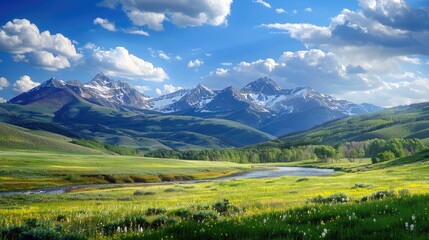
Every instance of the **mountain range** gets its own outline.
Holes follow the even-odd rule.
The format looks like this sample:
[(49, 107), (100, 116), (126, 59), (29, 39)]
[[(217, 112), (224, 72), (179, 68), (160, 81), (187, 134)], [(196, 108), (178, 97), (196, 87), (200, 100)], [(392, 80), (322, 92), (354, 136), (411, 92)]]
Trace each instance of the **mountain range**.
[(75, 80), (66, 82), (52, 78), (36, 87), (11, 99), (8, 103), (36, 107), (53, 109), (59, 115), (64, 107), (76, 102), (85, 102), (121, 111), (129, 111), (142, 114), (159, 114), (165, 116), (186, 116), (207, 119), (222, 119), (229, 120), (243, 124), (274, 136), (279, 136), (307, 129), (323, 123), (353, 115), (375, 112), (383, 109), (377, 106), (369, 104), (356, 104), (343, 100), (338, 100), (331, 96), (316, 91), (309, 87), (303, 87), (291, 89), (283, 89), (274, 81), (265, 77), (252, 82), (240, 89), (231, 87), (220, 90), (213, 90), (201, 84), (191, 89), (184, 89), (154, 98), (146, 96), (124, 81), (115, 81), (100, 73), (91, 81), (85, 84)]

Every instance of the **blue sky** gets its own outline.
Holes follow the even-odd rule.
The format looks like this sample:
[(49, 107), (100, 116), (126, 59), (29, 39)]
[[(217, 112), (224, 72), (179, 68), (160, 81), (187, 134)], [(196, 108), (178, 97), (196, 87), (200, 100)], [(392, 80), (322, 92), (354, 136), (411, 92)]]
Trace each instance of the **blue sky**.
[(153, 97), (182, 88), (191, 88), (199, 82), (217, 90), (229, 86), (241, 87), (250, 82), (264, 76), (270, 77), (285, 88), (309, 86), (321, 92), (358, 103), (367, 102), (383, 106), (402, 105), (429, 100), (429, 2), (425, 0), (367, 0), (349, 1), (327, 0), (288, 1), (280, 0), (146, 0), (62, 1), (44, 0), (3, 2), (0, 13), (0, 101), (6, 100), (52, 77), (64, 80), (76, 79), (87, 83), (100, 71), (117, 80), (122, 79), (135, 86), (145, 94)]

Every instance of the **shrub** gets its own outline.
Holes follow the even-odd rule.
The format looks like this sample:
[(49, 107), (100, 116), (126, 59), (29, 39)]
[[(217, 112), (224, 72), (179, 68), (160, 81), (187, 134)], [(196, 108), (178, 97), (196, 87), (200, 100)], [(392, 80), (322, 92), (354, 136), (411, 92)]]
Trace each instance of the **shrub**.
[(239, 212), (239, 208), (235, 206), (230, 204), (229, 201), (230, 200), (225, 199), (222, 201), (216, 202), (212, 207), (215, 211), (222, 215), (234, 214), (235, 213)]
[(381, 163), (382, 162), (392, 160), (396, 158), (394, 153), (390, 151), (386, 151), (379, 153), (377, 156), (377, 157)]
[(392, 191), (380, 191), (376, 192), (369, 196), (366, 196), (361, 199), (361, 202), (365, 202), (369, 200), (375, 200), (384, 199), (386, 198), (395, 196), (393, 189)]
[(43, 240), (47, 239), (56, 240), (82, 240), (86, 239), (85, 237), (80, 235), (76, 233), (65, 233), (61, 225), (55, 225), (52, 221), (44, 220), (31, 219), (27, 219), (22, 226), (15, 226), (13, 225), (0, 231), (0, 239), (16, 239)]
[(194, 221), (200, 222), (204, 221), (217, 220), (218, 216), (218, 215), (215, 211), (209, 210), (201, 210), (194, 213), (193, 216)]
[(373, 185), (369, 184), (357, 184), (359, 183), (355, 184), (352, 188), (352, 189), (363, 188), (373, 188)]
[(163, 214), (167, 212), (166, 209), (162, 208), (148, 208), (146, 212), (146, 214), (150, 216), (155, 215)]
[(151, 226), (154, 229), (156, 229), (164, 226), (165, 225), (173, 224), (177, 221), (173, 218), (169, 218), (168, 216), (164, 215), (159, 215), (152, 221)]
[(168, 188), (163, 191), (168, 192), (179, 192), (183, 191), (183, 189), (177, 188)]
[(149, 195), (154, 195), (157, 193), (155, 192), (150, 191), (136, 190), (133, 194), (134, 196)]
[(316, 203), (321, 203), (325, 204), (330, 203), (328, 204), (342, 203), (346, 203), (352, 201), (352, 198), (349, 196), (343, 193), (338, 193), (331, 195), (328, 197), (324, 198), (320, 195), (308, 200), (309, 202)]
[(183, 219), (187, 219), (191, 217), (192, 215), (191, 211), (190, 211), (187, 209), (178, 209), (176, 210), (171, 213), (175, 216), (179, 217)]

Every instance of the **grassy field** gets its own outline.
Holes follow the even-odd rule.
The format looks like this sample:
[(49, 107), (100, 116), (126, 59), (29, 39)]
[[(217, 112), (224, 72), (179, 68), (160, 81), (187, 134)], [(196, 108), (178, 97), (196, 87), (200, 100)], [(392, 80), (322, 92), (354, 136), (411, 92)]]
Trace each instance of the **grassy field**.
[(31, 130), (13, 125), (5, 123), (0, 122), (0, 150), (6, 151), (25, 149), (41, 151), (52, 151), (72, 153), (87, 154), (102, 154), (102, 152), (97, 150), (84, 147), (70, 143), (71, 139), (60, 135), (45, 131), (37, 130)]
[[(78, 237), (97, 239), (162, 239), (318, 239), (324, 237), (331, 239), (387, 239), (391, 238), (408, 239), (425, 239), (429, 226), (428, 221), (429, 181), (429, 151), (416, 156), (375, 164), (366, 159), (351, 162), (344, 160), (333, 163), (321, 163), (314, 161), (304, 161), (288, 164), (293, 165), (337, 168), (345, 170), (331, 176), (317, 177), (284, 177), (268, 179), (246, 179), (216, 182), (190, 183), (185, 184), (171, 183), (160, 185), (113, 187), (97, 187), (77, 190), (64, 194), (0, 196), (0, 227), (4, 236), (10, 236), (11, 232), (42, 236), (56, 236), (60, 239), (79, 239)], [(76, 175), (91, 172), (95, 174), (127, 175), (141, 173), (172, 174), (183, 171), (202, 177), (208, 169), (212, 172), (232, 171), (250, 167), (223, 162), (202, 162), (149, 159), (128, 157), (95, 157), (89, 162), (90, 156), (72, 155), (39, 155), (40, 163), (30, 162), (35, 153), (8, 153), (2, 152), (1, 168), (14, 156), (21, 163), (17, 166), (9, 166), (7, 175), (17, 177), (26, 175), (31, 167), (45, 174), (57, 174), (72, 169)], [(2, 177), (2, 186), (7, 178)], [(324, 201), (330, 204), (316, 203)]]
[(424, 139), (429, 137), (429, 121), (428, 117), (429, 111), (429, 103), (419, 103), (407, 106), (401, 106), (384, 110), (377, 112), (368, 114), (353, 116), (327, 123), (304, 132), (288, 135), (261, 145), (294, 145), (317, 144), (333, 144), (351, 141), (360, 141), (377, 138), (383, 139), (400, 138), (417, 138)]
[(156, 159), (128, 156), (102, 155), (86, 155), (45, 152), (23, 151), (0, 151), (0, 191), (23, 190), (28, 189), (52, 187), (74, 184), (111, 183), (154, 182), (177, 180), (184, 180), (210, 178), (218, 177), (249, 169), (250, 165), (241, 165), (233, 163), (225, 162), (189, 161), (166, 159)]

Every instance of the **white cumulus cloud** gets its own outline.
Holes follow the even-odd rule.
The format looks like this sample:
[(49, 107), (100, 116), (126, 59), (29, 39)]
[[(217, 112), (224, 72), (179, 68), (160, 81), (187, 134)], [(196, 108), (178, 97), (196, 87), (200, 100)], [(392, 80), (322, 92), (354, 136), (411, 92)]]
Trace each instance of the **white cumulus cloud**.
[(6, 103), (7, 101), (7, 100), (1, 97), (0, 98), (0, 103)]
[[(75, 47), (71, 40), (59, 33), (53, 35), (48, 31), (41, 32), (37, 26), (26, 19), (15, 19), (8, 22), (0, 28), (0, 50), (14, 54), (14, 60), (17, 61), (27, 62), (41, 68), (51, 71), (67, 68), (71, 66), (70, 61), (74, 61), (79, 59), (83, 56), (77, 52)], [(47, 61), (40, 56), (45, 56), (49, 58)]]
[(361, 11), (353, 11), (345, 9), (338, 15), (332, 18), (330, 26), (319, 26), (311, 24), (289, 23), (275, 23), (261, 25), (265, 28), (276, 29), (287, 32), (291, 37), (299, 40), (309, 46), (320, 46), (334, 51), (341, 49), (351, 56), (357, 52), (363, 52), (371, 58), (377, 56), (383, 58), (393, 56), (414, 55), (429, 55), (429, 30), (429, 9), (425, 8), (411, 8), (402, 0), (389, 1), (385, 0), (360, 0)]
[(304, 9), (305, 12), (310, 13), (313, 11), (312, 8), (308, 7)]
[(335, 95), (338, 97), (356, 102), (369, 102), (386, 107), (391, 107), (401, 105), (406, 105), (419, 102), (425, 102), (429, 101), (429, 97), (427, 93), (429, 92), (429, 77), (412, 74), (404, 74), (397, 76), (388, 76), (391, 78), (386, 81), (382, 81), (378, 87), (369, 90), (361, 91), (349, 91)]
[(132, 54), (125, 48), (121, 46), (111, 49), (107, 50), (103, 50), (99, 48), (94, 48), (91, 56), (88, 61), (94, 67), (110, 76), (116, 76), (131, 79), (151, 81), (157, 82), (161, 82), (169, 78), (167, 74), (161, 67), (156, 67), (151, 63), (140, 58)]
[(190, 60), (187, 65), (189, 69), (190, 68), (197, 68), (204, 64), (204, 61), (203, 61), (199, 59), (194, 59), (196, 60)]
[(106, 18), (106, 19), (101, 18), (97, 18), (92, 22), (96, 25), (100, 25), (103, 28), (109, 31), (115, 32), (116, 30), (115, 23), (111, 22)]
[(31, 89), (40, 85), (40, 83), (32, 81), (32, 79), (27, 75), (22, 75), (19, 80), (16, 81), (13, 85), (13, 90), (19, 93), (25, 92), (31, 90)]
[(163, 59), (166, 60), (170, 60), (171, 58), (168, 54), (162, 51), (159, 51), (159, 52), (158, 56)]
[(305, 86), (309, 86), (321, 92), (332, 94), (341, 92), (348, 88), (356, 90), (368, 90), (373, 85), (377, 84), (377, 82), (372, 82), (368, 83), (366, 80), (365, 71), (361, 66), (345, 65), (340, 62), (332, 52), (327, 52), (317, 49), (310, 49), (310, 50), (291, 52), (285, 52), (277, 59), (268, 58), (249, 62), (243, 61), (230, 68), (219, 68), (212, 72), (206, 77), (205, 82), (207, 85), (217, 88), (222, 88), (231, 85), (238, 87), (242, 87), (249, 82), (264, 76), (267, 76), (272, 78), (285, 88), (291, 88)]
[(160, 31), (164, 29), (163, 23), (167, 20), (180, 27), (195, 26), (201, 26), (206, 24), (214, 26), (219, 26), (227, 23), (227, 18), (231, 12), (230, 7), (233, 0), (185, 0), (175, 1), (159, 0), (161, 1), (145, 0), (134, 1), (128, 0), (105, 0), (100, 3), (100, 5), (114, 9), (119, 5), (135, 26), (146, 26), (153, 30)]
[[(384, 106), (392, 106), (398, 104), (404, 104), (422, 101), (429, 101), (429, 95), (425, 94), (420, 90), (426, 90), (429, 85), (429, 80), (425, 75), (427, 71), (422, 64), (429, 54), (429, 8), (415, 8), (410, 6), (403, 0), (359, 0), (360, 9), (354, 11), (347, 9), (342, 10), (338, 15), (333, 17), (329, 25), (325, 26), (303, 23), (274, 23), (261, 25), (262, 27), (286, 33), (292, 38), (300, 40), (308, 48), (319, 48), (332, 54), (340, 65), (334, 63), (335, 69), (321, 68), (323, 72), (320, 76), (314, 75), (315, 79), (323, 78), (328, 73), (338, 73), (344, 80), (349, 79), (350, 85), (342, 85), (333, 83), (332, 91), (326, 90), (340, 97), (358, 102), (366, 101)], [(289, 67), (292, 63), (285, 62)]]
[(143, 93), (151, 90), (151, 88), (147, 86), (138, 85), (133, 87), (137, 89), (137, 91), (139, 91), (141, 93)]
[(0, 77), (0, 90), (4, 90), (2, 89), (5, 88), (9, 86), (9, 84), (8, 80), (4, 77)]
[(162, 89), (160, 88), (156, 88), (156, 92), (158, 95), (162, 95), (170, 93), (177, 91), (184, 88), (180, 87), (181, 86), (174, 86), (171, 84), (164, 84)]
[(276, 11), (275, 12), (279, 14), (286, 13), (286, 11), (282, 8), (278, 8), (274, 10)]

